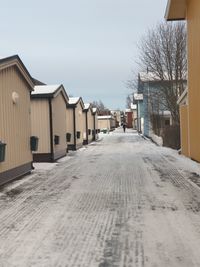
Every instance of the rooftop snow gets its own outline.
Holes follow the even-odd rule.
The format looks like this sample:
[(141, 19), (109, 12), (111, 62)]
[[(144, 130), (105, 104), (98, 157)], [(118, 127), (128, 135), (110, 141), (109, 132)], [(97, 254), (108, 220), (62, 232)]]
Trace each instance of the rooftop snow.
[(137, 109), (137, 105), (132, 103), (131, 104), (131, 109), (133, 110)]
[(86, 103), (85, 105), (84, 103), (84, 108), (87, 109), (89, 109), (90, 105), (90, 103)]
[(79, 101), (80, 97), (70, 97), (69, 100), (69, 102), (67, 103), (71, 104), (75, 104)]
[(111, 119), (113, 117), (110, 115), (106, 115), (108, 116), (98, 116), (98, 119)]
[(52, 94), (62, 85), (38, 85), (40, 86), (36, 86), (35, 85), (34, 90), (31, 94), (33, 95), (40, 94)]

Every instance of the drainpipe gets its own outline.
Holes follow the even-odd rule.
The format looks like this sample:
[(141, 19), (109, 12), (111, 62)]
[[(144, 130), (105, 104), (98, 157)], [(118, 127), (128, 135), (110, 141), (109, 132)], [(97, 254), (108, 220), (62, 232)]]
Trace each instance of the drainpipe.
[(54, 161), (54, 147), (53, 132), (53, 123), (52, 108), (52, 102), (51, 98), (48, 99), (49, 105), (49, 115), (50, 131), (50, 147), (51, 161)]

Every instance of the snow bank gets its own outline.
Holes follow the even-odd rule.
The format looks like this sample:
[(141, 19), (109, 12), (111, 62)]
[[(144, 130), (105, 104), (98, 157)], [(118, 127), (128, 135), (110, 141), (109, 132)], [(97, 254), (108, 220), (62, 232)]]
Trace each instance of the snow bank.
[(150, 137), (153, 141), (154, 142), (158, 145), (161, 146), (163, 146), (163, 141), (162, 137), (156, 135), (152, 133), (150, 136)]

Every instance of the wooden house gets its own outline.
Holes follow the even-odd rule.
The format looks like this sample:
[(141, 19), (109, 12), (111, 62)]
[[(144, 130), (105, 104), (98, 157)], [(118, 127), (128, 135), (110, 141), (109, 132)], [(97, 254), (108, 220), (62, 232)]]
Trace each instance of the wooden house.
[(95, 138), (96, 133), (94, 125), (94, 117), (93, 113), (92, 106), (90, 103), (86, 103), (85, 105), (84, 103), (83, 118), (84, 131), (83, 136), (83, 143), (84, 145), (88, 144), (94, 140)]
[(67, 142), (69, 151), (70, 150), (76, 150), (82, 146), (83, 144), (83, 135), (85, 127), (84, 126), (83, 113), (84, 109), (84, 105), (83, 101), (81, 97), (70, 97), (67, 105), (66, 116), (67, 137)]
[(30, 172), (32, 168), (32, 156), (30, 143), (31, 133), (31, 120), (30, 109), (31, 107), (30, 94), (34, 87), (34, 84), (32, 78), (18, 55), (6, 58), (0, 60), (0, 184), (3, 184), (11, 180)]
[(38, 138), (38, 147), (37, 151), (33, 151), (33, 157), (34, 161), (45, 162), (51, 162), (56, 160), (66, 155), (67, 149), (66, 132), (67, 134), (66, 123), (66, 106), (68, 102), (68, 97), (63, 85), (39, 85), (34, 87), (34, 90), (31, 95), (31, 122), (32, 134), (33, 138)]
[(167, 5), (165, 17), (168, 21), (177, 20), (186, 20), (187, 24), (187, 37), (188, 69), (188, 78), (187, 101), (183, 104), (183, 100), (179, 101), (180, 103), (180, 111), (181, 135), (182, 153), (191, 158), (195, 160), (200, 162), (200, 144), (199, 140), (200, 132), (200, 104), (199, 106), (200, 100), (200, 77), (199, 73), (200, 65), (200, 34), (199, 36), (200, 28), (200, 0), (170, 0)]

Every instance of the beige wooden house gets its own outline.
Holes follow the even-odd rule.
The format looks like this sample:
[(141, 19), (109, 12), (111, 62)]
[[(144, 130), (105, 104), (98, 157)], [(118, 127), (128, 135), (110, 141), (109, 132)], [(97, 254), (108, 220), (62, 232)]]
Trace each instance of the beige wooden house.
[(39, 138), (38, 146), (38, 150), (33, 152), (33, 157), (34, 161), (41, 162), (52, 162), (66, 155), (67, 149), (66, 132), (67, 134), (66, 123), (66, 106), (68, 102), (68, 97), (63, 85), (40, 85), (34, 87), (34, 91), (31, 95), (31, 118), (32, 136)]
[(66, 116), (67, 135), (67, 139), (68, 149), (71, 150), (76, 150), (82, 146), (83, 144), (84, 126), (83, 115), (84, 105), (83, 101), (81, 97), (70, 97), (67, 105)]
[(100, 131), (99, 125), (98, 122), (98, 109), (93, 107), (92, 109), (93, 121), (93, 127), (94, 131), (93, 140), (97, 140), (98, 138), (98, 134)]
[(84, 145), (88, 144), (94, 140), (95, 138), (95, 133), (96, 135), (94, 124), (94, 119), (92, 107), (90, 103), (86, 103), (85, 105), (84, 103), (83, 118), (84, 131), (83, 136), (83, 143)]
[(98, 126), (101, 132), (102, 130), (103, 132), (106, 131), (108, 132), (114, 130), (115, 126), (115, 121), (113, 116), (111, 115), (106, 115), (102, 116), (98, 116)]
[(30, 92), (34, 89), (34, 84), (30, 75), (26, 68), (18, 56), (18, 55), (2, 59), (0, 61), (0, 184), (3, 184), (11, 180), (30, 172), (32, 168), (32, 155), (30, 146), (31, 128), (30, 105), (31, 107), (30, 98)]

